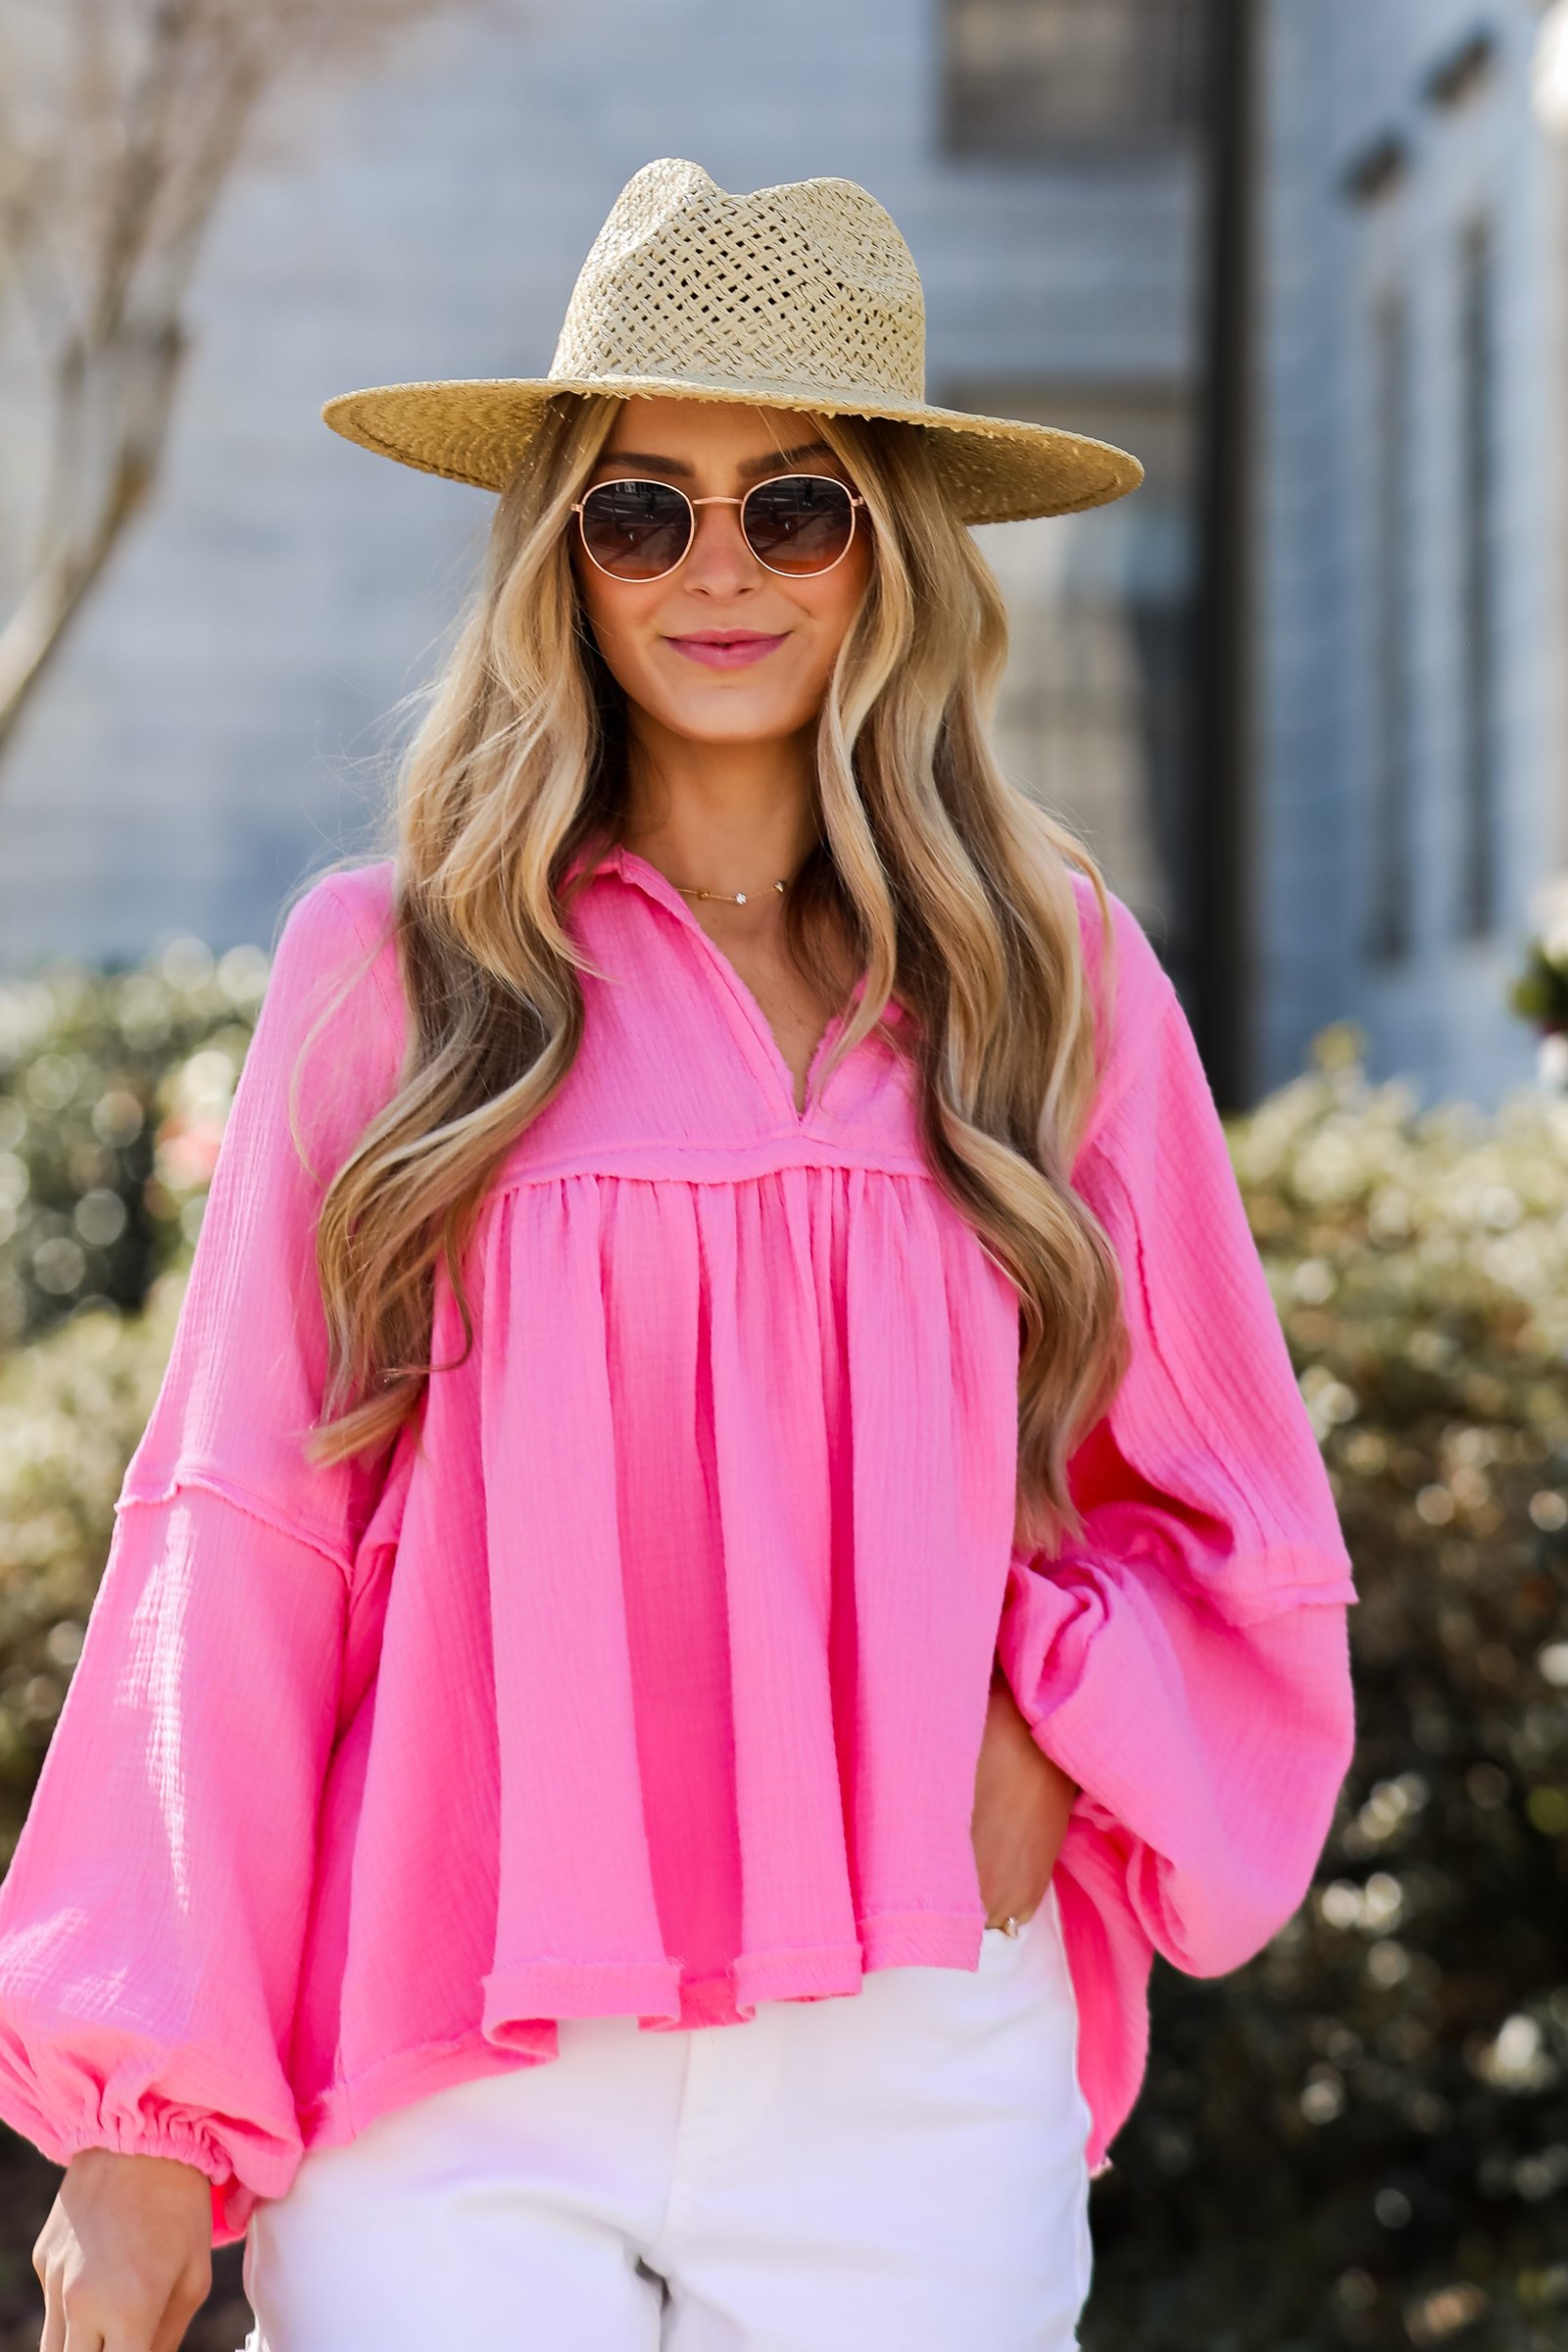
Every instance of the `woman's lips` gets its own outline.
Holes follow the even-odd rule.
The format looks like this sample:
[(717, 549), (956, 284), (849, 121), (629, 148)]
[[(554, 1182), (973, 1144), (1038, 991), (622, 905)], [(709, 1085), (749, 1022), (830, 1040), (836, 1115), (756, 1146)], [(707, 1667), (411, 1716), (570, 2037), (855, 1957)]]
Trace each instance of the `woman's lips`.
[(735, 668), (751, 664), (764, 658), (784, 642), (785, 632), (770, 635), (749, 632), (714, 631), (668, 637), (665, 641), (685, 657), (715, 668)]

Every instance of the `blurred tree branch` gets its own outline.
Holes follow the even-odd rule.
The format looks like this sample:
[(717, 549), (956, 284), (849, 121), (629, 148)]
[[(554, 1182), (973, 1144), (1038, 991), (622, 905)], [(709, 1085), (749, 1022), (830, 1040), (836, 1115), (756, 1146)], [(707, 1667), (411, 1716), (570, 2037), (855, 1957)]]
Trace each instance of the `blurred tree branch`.
[(242, 155), (262, 102), (283, 81), (366, 63), (392, 31), (454, 5), (454, 0), (0, 0), (0, 332), (25, 337), (42, 412), (34, 529), (17, 569), (13, 607), (0, 622), (0, 755), (28, 698), (158, 478), (189, 335), (184, 315), (193, 272), (221, 193)]

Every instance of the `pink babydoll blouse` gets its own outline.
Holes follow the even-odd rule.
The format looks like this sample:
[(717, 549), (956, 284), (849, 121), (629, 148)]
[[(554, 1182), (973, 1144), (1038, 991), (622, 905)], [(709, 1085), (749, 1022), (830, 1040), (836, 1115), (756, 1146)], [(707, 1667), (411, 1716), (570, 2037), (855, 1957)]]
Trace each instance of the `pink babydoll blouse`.
[[(1107, 1228), (1124, 1272), (1132, 1369), (1071, 1466), (1085, 1538), (1054, 1554), (1015, 1547), (1017, 1293), (926, 1168), (900, 1007), (837, 1063), (818, 1046), (805, 1108), (757, 1001), (656, 867), (616, 847), (590, 870), (568, 919), (593, 959), (581, 1051), (564, 1086), (507, 1155), (467, 1246), (473, 1348), (442, 1273), (423, 1413), (373, 1465), (308, 1466), (299, 1442), (318, 1414), (326, 1361), (312, 1228), (325, 1183), (398, 1083), (407, 1028), (390, 915), (391, 861), (319, 878), (289, 913), (222, 1144), (165, 1381), (127, 1470), (86, 1640), (0, 1902), (0, 2115), (59, 2164), (86, 2145), (182, 2158), (212, 2179), (215, 2243), (239, 2238), (256, 2200), (283, 2194), (305, 2149), (346, 2141), (381, 2112), (458, 2080), (552, 2058), (560, 2017), (630, 2012), (649, 2030), (746, 2020), (759, 2000), (854, 1994), (866, 1971), (915, 1963), (974, 1969), (984, 1921), (969, 1823), (994, 1653), (1043, 1748), (1080, 1785), (1056, 1872), (1097, 2168), (1144, 2075), (1152, 1952), (1196, 1976), (1234, 1970), (1288, 1920), (1306, 1890), (1352, 1746), (1346, 1608), (1355, 1595), (1332, 1499), (1186, 1020), (1139, 923), (1114, 903), (1120, 980), (1106, 1064), (1072, 1181)], [(299, 1094), (307, 1168), (290, 1139), (286, 1086), (321, 1010)], [(1092, 986), (1100, 974), (1098, 911), (1076, 881)]]

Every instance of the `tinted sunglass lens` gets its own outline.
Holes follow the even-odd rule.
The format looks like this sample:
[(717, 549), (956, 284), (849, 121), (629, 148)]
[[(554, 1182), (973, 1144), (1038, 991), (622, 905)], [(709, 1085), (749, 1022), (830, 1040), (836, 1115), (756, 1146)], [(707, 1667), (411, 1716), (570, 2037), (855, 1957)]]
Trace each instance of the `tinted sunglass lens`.
[(691, 530), (690, 509), (679, 492), (667, 485), (642, 479), (597, 484), (584, 498), (580, 517), (584, 542), (592, 560), (607, 571), (625, 579), (652, 579), (678, 564), (686, 550)]
[(749, 494), (743, 515), (746, 538), (759, 560), (780, 573), (806, 574), (822, 570), (839, 561), (850, 543), (855, 517), (851, 494), (841, 482), (826, 476), (795, 475), (761, 484)]

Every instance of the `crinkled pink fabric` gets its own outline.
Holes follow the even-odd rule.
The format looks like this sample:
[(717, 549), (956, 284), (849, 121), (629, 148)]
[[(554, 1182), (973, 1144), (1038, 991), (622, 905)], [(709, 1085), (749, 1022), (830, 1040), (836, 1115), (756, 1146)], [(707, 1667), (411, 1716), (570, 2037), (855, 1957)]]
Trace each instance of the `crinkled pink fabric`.
[[(1303, 1898), (1352, 1748), (1346, 1608), (1355, 1595), (1334, 1507), (1185, 1017), (1139, 923), (1114, 902), (1119, 978), (1104, 1072), (1073, 1180), (1107, 1227), (1124, 1269), (1133, 1369), (1071, 1469), (1086, 1539), (1056, 1557), (1015, 1546), (1017, 1295), (926, 1168), (900, 1008), (835, 1062), (836, 1021), (814, 1057), (805, 1114), (761, 1010), (675, 889), (644, 858), (614, 848), (586, 876), (569, 919), (592, 959), (582, 1050), (564, 1086), (508, 1155), (467, 1245), (473, 1348), (442, 1275), (424, 1411), (378, 1462), (313, 1471), (301, 1457), (326, 1371), (312, 1225), (326, 1181), (397, 1087), (406, 1032), (386, 861), (319, 879), (290, 912), (222, 1144), (166, 1379), (124, 1478), (106, 1573), (20, 1846), (0, 1892), (0, 2115), (59, 2164), (88, 2144), (183, 2158), (212, 2179), (215, 2243), (239, 2238), (256, 2200), (285, 2192), (304, 2149), (348, 2140), (380, 2112), (461, 2078), (552, 2058), (559, 2017), (625, 2011), (651, 2030), (745, 2020), (759, 2000), (854, 1993), (868, 1969), (976, 1965), (984, 1917), (969, 1831), (974, 1772), (996, 1652), (1042, 1747), (1082, 1785), (1056, 1871), (1097, 2167), (1134, 2101), (1145, 2068), (1152, 1953), (1197, 1976), (1230, 1971), (1263, 1945)], [(298, 1106), (308, 1167), (290, 1140), (287, 1082), (309, 1037)], [(1077, 883), (1092, 985), (1099, 989), (1099, 914)]]

